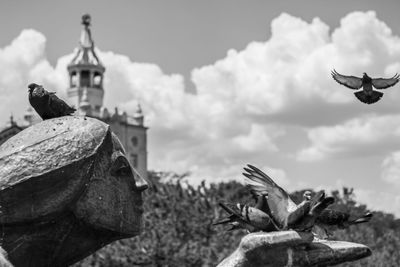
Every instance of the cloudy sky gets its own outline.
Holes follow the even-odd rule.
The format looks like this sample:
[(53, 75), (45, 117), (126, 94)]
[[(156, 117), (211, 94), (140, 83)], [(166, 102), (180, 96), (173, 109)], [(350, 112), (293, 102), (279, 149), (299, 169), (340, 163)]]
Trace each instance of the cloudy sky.
[(333, 81), (329, 72), (334, 68), (341, 73), (359, 76), (365, 71), (373, 77), (391, 76), (400, 71), (400, 2), (396, 0), (388, 1), (310, 1), (241, 1), (237, 0), (163, 1), (55, 1), (0, 1), (0, 121), (6, 122), (11, 114), (20, 119), (28, 106), (26, 84), (35, 81), (65, 97), (67, 85), (66, 67), (78, 42), (81, 29), (80, 16), (88, 11), (92, 16), (92, 33), (100, 58), (106, 67), (105, 88), (105, 105), (112, 110), (115, 106), (132, 113), (138, 101), (142, 104), (146, 117), (146, 125), (150, 127), (148, 134), (149, 169), (181, 172), (192, 171), (191, 181), (220, 181), (228, 179), (241, 179), (241, 169), (247, 162), (260, 167), (288, 189), (319, 188), (334, 189), (346, 186), (355, 188), (357, 198), (372, 209), (380, 209), (400, 215), (400, 85), (387, 89), (381, 101), (373, 105), (367, 105), (358, 101), (351, 91)]

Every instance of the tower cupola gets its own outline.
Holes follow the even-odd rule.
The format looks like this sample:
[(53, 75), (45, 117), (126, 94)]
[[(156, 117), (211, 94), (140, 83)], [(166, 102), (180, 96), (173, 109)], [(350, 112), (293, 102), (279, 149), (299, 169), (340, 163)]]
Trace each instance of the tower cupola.
[(103, 80), (105, 68), (99, 59), (95, 51), (95, 46), (92, 38), (90, 26), (91, 26), (91, 18), (89, 14), (82, 15), (82, 24), (83, 26), (79, 42), (79, 45), (72, 60), (67, 67), (70, 79), (69, 89), (67, 90), (69, 101), (75, 108), (79, 109), (83, 101), (84, 94), (86, 94), (84, 103), (85, 107), (89, 104), (90, 113), (95, 116), (100, 114), (100, 110), (103, 105), (104, 90), (103, 85)]

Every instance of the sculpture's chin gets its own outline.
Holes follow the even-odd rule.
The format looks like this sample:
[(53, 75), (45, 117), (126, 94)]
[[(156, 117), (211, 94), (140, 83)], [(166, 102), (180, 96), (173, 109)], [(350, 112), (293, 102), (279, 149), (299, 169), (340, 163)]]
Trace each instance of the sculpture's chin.
[(134, 212), (127, 217), (120, 215), (116, 218), (115, 219), (116, 224), (111, 225), (107, 224), (98, 224), (97, 223), (96, 228), (100, 228), (108, 230), (110, 230), (117, 233), (125, 238), (132, 237), (140, 234), (143, 228), (143, 213), (141, 212)]
[(136, 236), (140, 234), (143, 228), (143, 221), (142, 214), (139, 215), (130, 222), (132, 223), (123, 224), (121, 228), (120, 227), (120, 232), (122, 235), (126, 235), (127, 237), (131, 237)]

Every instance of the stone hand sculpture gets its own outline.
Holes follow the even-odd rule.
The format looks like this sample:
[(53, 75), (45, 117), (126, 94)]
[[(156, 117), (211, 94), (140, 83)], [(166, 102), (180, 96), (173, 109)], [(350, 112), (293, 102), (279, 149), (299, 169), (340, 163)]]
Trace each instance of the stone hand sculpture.
[(28, 128), (11, 138), (0, 147), (0, 246), (7, 252), (9, 261), (15, 266), (66, 266), (82, 259), (100, 248), (113, 241), (134, 236), (140, 233), (143, 209), (142, 192), (149, 186), (130, 165), (120, 141), (110, 130), (108, 125), (96, 119), (72, 116), (65, 116), (44, 121)]
[(354, 243), (338, 241), (329, 241), (325, 240), (313, 241), (313, 237), (312, 233), (291, 231), (280, 231), (267, 233), (263, 232), (253, 233), (247, 235), (243, 237), (239, 246), (232, 254), (221, 262), (217, 267), (245, 267), (262, 266), (266, 267), (295, 266), (330, 266), (349, 261), (357, 260), (371, 255), (370, 249), (366, 246)]

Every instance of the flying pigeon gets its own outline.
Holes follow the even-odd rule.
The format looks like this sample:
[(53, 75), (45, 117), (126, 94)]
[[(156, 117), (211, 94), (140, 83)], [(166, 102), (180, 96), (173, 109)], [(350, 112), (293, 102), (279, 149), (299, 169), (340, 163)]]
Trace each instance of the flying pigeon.
[(221, 220), (212, 225), (226, 224), (230, 224), (231, 226), (230, 230), (241, 229), (245, 229), (249, 232), (263, 231), (268, 232), (279, 230), (278, 228), (269, 215), (257, 208), (246, 205), (240, 204), (239, 203), (235, 205), (227, 203), (218, 203), (229, 215), (228, 217)]
[(322, 228), (323, 232), (318, 234), (323, 237), (321, 238), (326, 238), (332, 235), (331, 232), (338, 229), (343, 229), (347, 228), (352, 225), (362, 223), (369, 222), (373, 215), (372, 213), (368, 212), (361, 216), (354, 218), (349, 213), (336, 210), (332, 209), (325, 209), (316, 219), (315, 225), (318, 231)]
[(253, 193), (259, 195), (268, 195), (267, 201), (270, 211), (270, 215), (281, 231), (284, 230), (290, 229), (302, 231), (310, 231), (318, 215), (335, 200), (331, 197), (325, 197), (325, 193), (322, 191), (318, 193), (311, 200), (311, 196), (310, 192), (306, 192), (304, 196), (304, 200), (297, 206), (291, 199), (288, 193), (274, 182), (269, 176), (257, 168), (251, 165), (247, 165), (248, 168), (243, 168), (246, 172), (242, 174), (247, 178), (248, 186)]
[(43, 86), (33, 83), (28, 85), (29, 91), (28, 89), (29, 95), (29, 101), (32, 107), (33, 107), (43, 120), (59, 117), (63, 116), (70, 115), (76, 111), (76, 109), (69, 106), (62, 100), (57, 97), (54, 92), (49, 92), (44, 89)]
[(383, 95), (383, 93), (373, 89), (374, 86), (377, 89), (385, 89), (389, 87), (394, 86), (399, 80), (400, 75), (397, 74), (390, 78), (370, 78), (364, 71), (362, 79), (358, 77), (352, 76), (347, 76), (339, 74), (336, 70), (332, 70), (331, 74), (334, 80), (338, 82), (338, 83), (347, 87), (354, 90), (357, 90), (361, 88), (363, 89), (354, 93), (357, 98), (362, 102), (367, 104), (371, 104), (376, 102), (380, 100)]

